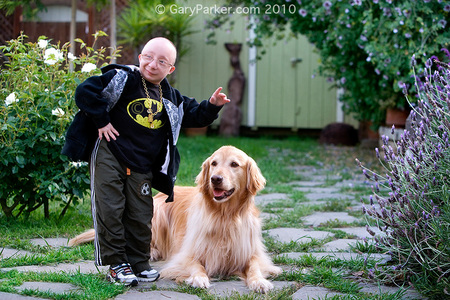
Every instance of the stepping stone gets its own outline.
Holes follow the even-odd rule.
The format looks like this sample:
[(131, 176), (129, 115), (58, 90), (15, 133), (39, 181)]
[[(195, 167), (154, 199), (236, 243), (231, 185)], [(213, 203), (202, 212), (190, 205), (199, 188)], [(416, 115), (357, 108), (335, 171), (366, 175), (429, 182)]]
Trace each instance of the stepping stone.
[(301, 205), (306, 206), (304, 205), (309, 206), (320, 205), (322, 206), (327, 204), (327, 203), (326, 199), (322, 199), (324, 200), (315, 200), (311, 201), (301, 202), (296, 203), (296, 205)]
[(329, 221), (333, 221), (337, 219), (339, 222), (346, 223), (352, 223), (356, 221), (358, 221), (358, 219), (352, 216), (345, 212), (317, 212), (313, 214), (302, 218), (303, 221), (305, 225), (316, 227), (320, 225)]
[(333, 233), (325, 231), (315, 231), (296, 228), (277, 228), (264, 231), (276, 240), (280, 242), (287, 243), (294, 241), (298, 243), (305, 243), (310, 242), (312, 238), (321, 240), (329, 237), (333, 237), (334, 235)]
[(318, 259), (326, 258), (331, 259), (352, 260), (362, 258), (368, 258), (373, 259), (380, 264), (384, 264), (391, 260), (390, 255), (384, 254), (360, 254), (352, 252), (310, 252), (306, 253), (294, 252), (286, 253), (278, 255), (282, 257), (285, 256), (292, 259), (298, 259), (302, 257), (302, 256), (306, 256), (310, 255)]
[(364, 187), (370, 187), (370, 186), (367, 181), (351, 180), (344, 180), (340, 182), (338, 182), (332, 187), (339, 188), (347, 188)]
[[(341, 230), (348, 234), (351, 234), (356, 236), (361, 239), (370, 238), (374, 238), (367, 232), (366, 227), (350, 227), (348, 228), (339, 228), (339, 230)], [(370, 227), (370, 229), (374, 231), (377, 235), (385, 235), (385, 233), (380, 230), (376, 227)]]
[(30, 241), (32, 244), (40, 246), (45, 247), (49, 246), (53, 248), (66, 247), (68, 246), (68, 238), (43, 238), (45, 239), (39, 238), (35, 238), (37, 239), (31, 239)]
[[(364, 204), (365, 208), (368, 209), (374, 209), (379, 212), (380, 212), (381, 208), (379, 204), (374, 204), (374, 206), (370, 206), (369, 204)], [(351, 207), (349, 208), (353, 211), (361, 211), (362, 213), (363, 205), (363, 204), (359, 202), (359, 204)], [(370, 217), (367, 215), (366, 215), (366, 216)]]
[(0, 258), (5, 259), (13, 257), (13, 258), (28, 255), (33, 255), (33, 253), (28, 251), (22, 250), (13, 249), (9, 248), (3, 248), (1, 249), (0, 250)]
[[(342, 179), (342, 177), (338, 175), (334, 175), (330, 173), (335, 172), (331, 170), (325, 170), (321, 169), (319, 170), (313, 167), (307, 167), (309, 166), (304, 167), (300, 166), (295, 166), (290, 168), (288, 168), (294, 171), (295, 175), (302, 176), (300, 177), (306, 178), (311, 181), (322, 182), (324, 182), (328, 180), (338, 180)], [(328, 174), (324, 174), (327, 173), (328, 171)]]
[[(153, 282), (139, 282), (137, 289), (143, 291), (152, 290), (153, 288), (151, 287), (156, 286), (158, 289), (162, 290), (175, 289), (179, 286), (174, 280), (168, 279), (160, 278), (157, 281)], [(152, 267), (160, 272), (160, 268), (156, 267), (151, 262)]]
[(255, 198), (255, 203), (258, 205), (264, 205), (269, 204), (280, 201), (281, 200), (289, 200), (289, 196), (283, 193), (272, 193), (270, 194), (257, 195)]
[[(245, 284), (243, 281), (226, 281), (216, 282), (212, 281), (211, 286), (208, 290), (209, 293), (218, 296), (228, 298), (226, 297), (237, 293), (242, 295), (245, 294), (253, 293)], [(279, 281), (273, 281), (269, 279), (274, 286), (274, 289), (282, 289), (291, 285), (295, 282)]]
[[(248, 294), (253, 292), (248, 288), (243, 281), (217, 281), (213, 278), (211, 281), (211, 286), (208, 290), (209, 293), (215, 295), (222, 297), (225, 297), (233, 293), (244, 294)], [(148, 283), (140, 282), (136, 289), (144, 291), (144, 292), (149, 289), (154, 285), (159, 289), (169, 289), (176, 288), (178, 285), (172, 280), (164, 279), (160, 279), (155, 282)], [(269, 279), (272, 283), (274, 285), (274, 289), (282, 289), (295, 283), (294, 282), (280, 281), (273, 281)], [(143, 298), (132, 298), (133, 294), (129, 298), (125, 298), (120, 296), (115, 299), (161, 299), (159, 298), (147, 298), (148, 293), (138, 293)], [(185, 299), (181, 298), (174, 297), (171, 299)], [(164, 295), (168, 296), (164, 290)], [(153, 296), (153, 294), (149, 296)]]
[(58, 294), (72, 293), (76, 292), (80, 290), (80, 288), (74, 285), (66, 283), (50, 282), (24, 282), (22, 285), (16, 288), (18, 291), (22, 291), (27, 289), (30, 290), (37, 290), (43, 292), (50, 292)]
[(294, 188), (294, 190), (306, 193), (305, 196), (307, 199), (312, 201), (319, 200), (340, 199), (340, 200), (345, 199), (354, 199), (353, 195), (344, 194), (340, 193), (340, 189), (333, 187), (324, 187), (320, 188), (314, 187), (296, 187), (298, 188)]
[[(374, 295), (378, 295), (387, 293), (392, 294), (396, 293), (399, 289), (399, 287), (389, 286), (377, 285), (370, 283), (358, 283), (361, 288), (360, 292), (362, 293), (366, 293)], [(416, 291), (411, 289), (408, 289), (402, 299), (407, 300), (418, 300), (427, 299), (427, 298), (421, 295)]]
[(42, 265), (23, 266), (8, 268), (1, 268), (5, 271), (16, 270), (20, 272), (65, 272), (67, 273), (72, 272), (91, 273), (104, 272), (105, 274), (109, 267), (107, 266), (95, 266), (94, 261), (82, 261), (84, 262), (68, 263), (63, 263), (55, 265), (46, 265), (42, 266)]
[(175, 299), (179, 300), (193, 300), (200, 299), (199, 296), (182, 293), (170, 291), (146, 291), (142, 292), (137, 290), (132, 289), (124, 294), (118, 296), (113, 299), (120, 300), (146, 300), (144, 299), (159, 300)]
[(311, 181), (294, 181), (289, 183), (286, 185), (291, 185), (303, 187), (315, 187), (323, 184), (323, 182)]
[(302, 192), (312, 192), (320, 194), (337, 194), (339, 193), (339, 189), (330, 187), (297, 187), (299, 188), (294, 188), (294, 190)]
[(303, 300), (324, 299), (330, 299), (335, 296), (344, 296), (345, 294), (337, 292), (335, 292), (323, 287), (321, 287), (306, 285), (293, 294), (292, 297), (293, 300)]
[(333, 251), (349, 250), (352, 248), (349, 246), (353, 246), (356, 245), (357, 240), (353, 239), (338, 239), (324, 244), (323, 249), (328, 252)]
[(312, 174), (317, 172), (317, 168), (310, 166), (303, 166), (305, 165), (298, 166), (294, 166), (296, 165), (288, 167), (288, 169), (292, 170), (297, 174), (305, 174), (305, 177), (309, 177)]
[(324, 200), (322, 201), (334, 199), (341, 200), (345, 200), (349, 199), (350, 200), (354, 199), (354, 196), (350, 195), (346, 195), (339, 193), (328, 193), (316, 192), (312, 192), (314, 193), (309, 193), (304, 196), (309, 200), (313, 201), (318, 200)]
[(47, 300), (43, 298), (32, 297), (30, 296), (25, 296), (17, 294), (8, 293), (4, 292), (0, 292), (0, 299), (15, 300)]
[(279, 219), (279, 215), (272, 213), (265, 213), (263, 212), (260, 214), (260, 218), (266, 221), (274, 219)]
[(355, 205), (348, 207), (350, 210), (355, 212), (356, 211), (363, 212), (362, 209), (363, 207), (361, 203), (357, 204), (359, 205)]
[(311, 177), (312, 181), (318, 181), (325, 182), (329, 180), (341, 180), (342, 178), (341, 176), (337, 175), (322, 175), (318, 174), (320, 175), (314, 175)]

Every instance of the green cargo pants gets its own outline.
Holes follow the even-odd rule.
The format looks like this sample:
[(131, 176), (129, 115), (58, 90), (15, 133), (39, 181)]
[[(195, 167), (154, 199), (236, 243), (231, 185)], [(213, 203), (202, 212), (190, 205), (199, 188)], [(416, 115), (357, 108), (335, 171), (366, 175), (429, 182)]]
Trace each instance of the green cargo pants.
[(151, 222), (153, 215), (153, 200), (151, 190), (152, 173), (143, 174), (132, 172), (115, 158), (108, 147), (107, 140), (98, 141), (92, 154), (90, 166), (91, 178), (91, 201), (95, 232), (95, 259), (97, 265), (113, 265), (128, 262), (132, 267), (134, 272), (137, 273), (150, 268), (149, 264), (151, 235)]

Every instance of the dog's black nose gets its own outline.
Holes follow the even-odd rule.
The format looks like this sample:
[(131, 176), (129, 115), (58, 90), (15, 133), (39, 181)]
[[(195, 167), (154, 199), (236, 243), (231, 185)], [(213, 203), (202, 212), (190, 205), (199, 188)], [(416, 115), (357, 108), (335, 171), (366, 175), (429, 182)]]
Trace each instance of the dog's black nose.
[(212, 184), (217, 185), (221, 184), (223, 180), (223, 177), (219, 175), (213, 175), (211, 178), (211, 180)]

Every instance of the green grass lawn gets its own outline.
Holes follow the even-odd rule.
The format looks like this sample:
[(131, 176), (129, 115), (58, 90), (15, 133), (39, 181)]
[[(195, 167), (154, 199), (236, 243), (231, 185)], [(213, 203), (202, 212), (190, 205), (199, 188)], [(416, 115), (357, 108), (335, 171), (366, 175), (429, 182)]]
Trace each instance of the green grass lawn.
[[(308, 178), (299, 178), (291, 167), (295, 165), (312, 166), (326, 170), (331, 175), (339, 174), (343, 178), (350, 178), (361, 173), (355, 161), (356, 157), (372, 170), (378, 164), (373, 151), (358, 147), (335, 147), (319, 145), (315, 139), (294, 137), (278, 139), (268, 137), (252, 138), (187, 137), (181, 136), (178, 144), (181, 156), (181, 163), (177, 181), (177, 185), (194, 185), (194, 181), (203, 161), (222, 145), (232, 145), (238, 147), (254, 158), (267, 180), (267, 187), (263, 192), (280, 192), (290, 194), (292, 198), (280, 207), (292, 207), (292, 210), (281, 214), (281, 218), (267, 222), (264, 229), (279, 227), (301, 227), (300, 218), (314, 211), (342, 211), (346, 204), (331, 201), (320, 207), (312, 206), (304, 208), (295, 204), (306, 200), (302, 193), (294, 190), (288, 183), (297, 180), (308, 180)], [(0, 213), (0, 249), (6, 247), (32, 251), (35, 255), (0, 260), (1, 268), (28, 265), (42, 265), (93, 259), (93, 245), (90, 244), (72, 248), (54, 249), (33, 245), (28, 239), (43, 237), (71, 237), (92, 227), (90, 208), (90, 201), (87, 197), (83, 203), (69, 210), (61, 221), (58, 220), (59, 207), (52, 207), (51, 219), (46, 219), (38, 212), (29, 216), (23, 216), (18, 219), (7, 219)], [(309, 284), (320, 285), (345, 293), (355, 295), (356, 299), (395, 299), (388, 295), (372, 297), (358, 292), (358, 288), (352, 280), (342, 274), (365, 271), (375, 264), (371, 261), (337, 261), (304, 257), (297, 260), (283, 258), (277, 259), (276, 263), (283, 265), (292, 271), (285, 272), (274, 280), (288, 280), (297, 281), (299, 285)], [(13, 271), (0, 273), (0, 291), (12, 292), (14, 287), (25, 281), (44, 281), (67, 282), (79, 286), (83, 293), (65, 296), (45, 294), (34, 291), (26, 291), (31, 295), (59, 299), (108, 299), (124, 292), (124, 287), (108, 284), (102, 274), (53, 274), (21, 273)], [(272, 253), (282, 253), (292, 251), (307, 251), (324, 243), (314, 240), (307, 244), (298, 245), (294, 242), (284, 245), (265, 236), (267, 249)], [(177, 290), (198, 295), (201, 299), (216, 299), (203, 290), (180, 285)], [(288, 299), (295, 289), (287, 289), (271, 293), (264, 299)], [(347, 238), (346, 234), (336, 228), (340, 225), (332, 223), (329, 228), (323, 228), (319, 230), (332, 230), (340, 238)], [(231, 299), (259, 299), (255, 293), (247, 296), (236, 296)], [(370, 189), (351, 191), (362, 196), (370, 194)], [(360, 245), (357, 251), (373, 251), (373, 248)], [(302, 268), (308, 268), (311, 272), (303, 273)], [(330, 179), (329, 185), (335, 184), (336, 180)], [(270, 209), (276, 208), (276, 203)]]

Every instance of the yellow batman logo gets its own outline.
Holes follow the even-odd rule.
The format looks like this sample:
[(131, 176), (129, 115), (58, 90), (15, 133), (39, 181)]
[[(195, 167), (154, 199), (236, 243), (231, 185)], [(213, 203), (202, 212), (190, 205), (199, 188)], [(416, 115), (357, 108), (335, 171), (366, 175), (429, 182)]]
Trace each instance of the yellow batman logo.
[(155, 129), (161, 128), (163, 125), (162, 121), (157, 119), (156, 116), (163, 111), (163, 105), (160, 101), (152, 99), (144, 98), (140, 98), (130, 102), (127, 107), (128, 114), (134, 121), (143, 126), (148, 128)]

